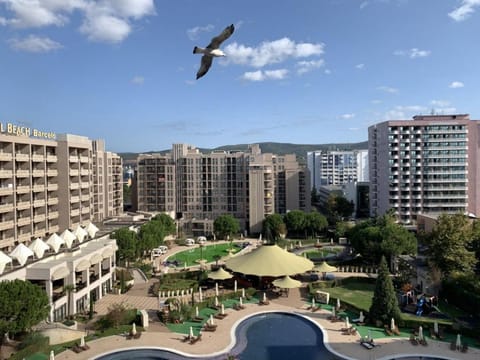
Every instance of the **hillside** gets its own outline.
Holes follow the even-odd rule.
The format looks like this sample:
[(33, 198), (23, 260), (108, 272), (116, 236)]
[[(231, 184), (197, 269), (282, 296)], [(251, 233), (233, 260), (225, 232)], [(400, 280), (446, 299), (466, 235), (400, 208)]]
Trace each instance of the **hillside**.
[[(306, 155), (308, 151), (325, 150), (347, 150), (368, 149), (368, 141), (363, 142), (355, 143), (342, 143), (320, 144), (297, 144), (285, 143), (267, 142), (259, 143), (262, 153), (272, 153), (280, 155), (295, 153), (300, 163), (306, 163)], [(200, 151), (204, 153), (221, 150), (227, 151), (238, 150), (243, 151), (247, 150), (249, 144), (239, 144), (235, 145), (227, 145), (211, 149), (199, 148)], [(119, 153), (125, 164), (136, 160), (138, 153), (130, 153)], [(148, 153), (159, 153), (164, 154), (170, 152), (170, 149), (166, 150), (145, 152)]]

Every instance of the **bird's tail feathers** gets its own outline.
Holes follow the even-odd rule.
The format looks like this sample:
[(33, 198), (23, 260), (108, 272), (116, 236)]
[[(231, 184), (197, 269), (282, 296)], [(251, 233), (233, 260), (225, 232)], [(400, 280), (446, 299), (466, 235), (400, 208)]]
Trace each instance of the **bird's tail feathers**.
[(193, 54), (203, 53), (204, 52), (203, 49), (199, 48), (200, 47), (195, 46), (193, 50)]

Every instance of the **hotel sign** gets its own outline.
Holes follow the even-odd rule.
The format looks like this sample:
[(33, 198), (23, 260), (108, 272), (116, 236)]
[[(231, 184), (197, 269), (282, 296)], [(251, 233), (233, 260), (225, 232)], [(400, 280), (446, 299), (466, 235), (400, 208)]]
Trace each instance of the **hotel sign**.
[(11, 123), (0, 123), (0, 133), (10, 135), (26, 137), (30, 137), (48, 139), (52, 140), (56, 138), (56, 132), (50, 132), (44, 131), (29, 127), (16, 125)]

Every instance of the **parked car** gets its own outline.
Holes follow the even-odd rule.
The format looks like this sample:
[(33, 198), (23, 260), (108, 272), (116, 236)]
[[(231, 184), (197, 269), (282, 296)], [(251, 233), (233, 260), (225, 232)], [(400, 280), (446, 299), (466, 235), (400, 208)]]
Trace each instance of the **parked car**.
[(187, 246), (191, 246), (195, 245), (195, 240), (191, 238), (187, 238), (185, 241), (185, 245)]

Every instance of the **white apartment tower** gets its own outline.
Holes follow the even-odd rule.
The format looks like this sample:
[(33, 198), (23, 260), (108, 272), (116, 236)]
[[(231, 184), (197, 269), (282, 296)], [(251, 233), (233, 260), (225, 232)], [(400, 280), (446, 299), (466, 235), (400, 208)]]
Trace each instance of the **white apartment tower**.
[(310, 182), (313, 188), (319, 189), (321, 186), (332, 185), (342, 185), (353, 182), (368, 182), (369, 178), (368, 169), (368, 150), (336, 151), (329, 151), (313, 151), (307, 153), (307, 164), (311, 177)]
[(414, 116), (412, 120), (399, 120), (383, 122), (369, 127), (370, 200), (371, 216), (377, 216), (393, 210), (402, 223), (415, 223), (417, 214), (468, 213), (479, 216), (480, 212), (478, 161), (479, 141), (478, 137), (479, 121), (470, 120), (469, 115), (460, 114), (458, 115), (440, 115)]

